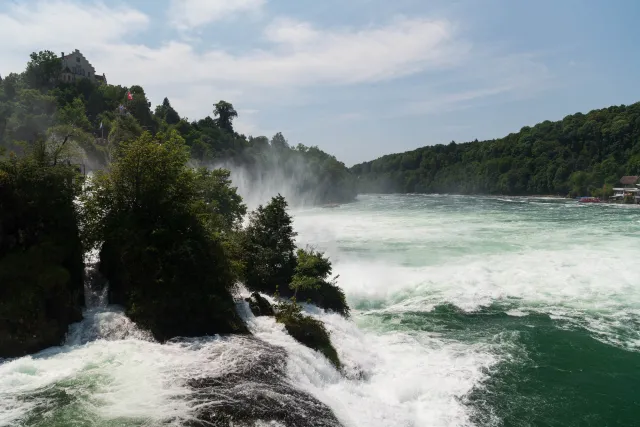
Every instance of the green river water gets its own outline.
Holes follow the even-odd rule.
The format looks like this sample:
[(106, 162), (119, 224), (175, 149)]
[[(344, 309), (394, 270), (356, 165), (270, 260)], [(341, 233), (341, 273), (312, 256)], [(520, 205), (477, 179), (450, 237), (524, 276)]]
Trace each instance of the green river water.
[[(296, 343), (270, 318), (247, 319), (256, 338), (287, 350), (287, 381), (329, 406), (343, 426), (640, 426), (640, 270), (635, 262), (640, 254), (640, 210), (633, 206), (581, 205), (570, 199), (369, 195), (335, 209), (302, 209), (293, 211), (300, 245), (311, 245), (328, 252), (354, 312), (351, 320), (307, 309), (326, 323), (346, 371), (341, 375), (318, 354)], [(34, 356), (0, 363), (0, 426), (182, 426), (189, 421), (194, 409), (183, 381), (198, 375), (218, 376), (247, 358), (241, 342), (223, 339), (203, 340), (199, 343), (162, 345), (152, 342), (115, 308), (103, 305), (87, 311), (85, 322), (74, 326), (65, 345)]]
[[(410, 196), (365, 196), (357, 203), (329, 212), (301, 214), (297, 221), (305, 223), (303, 239), (318, 244), (332, 253), (351, 301), (360, 310), (356, 319), (361, 328), (376, 334), (392, 334), (401, 332), (418, 340), (438, 340), (462, 352), (475, 353), (479, 360), (490, 354), (494, 359), (480, 362), (482, 375), (465, 395), (456, 395), (467, 408), (470, 422), (476, 425), (532, 426), (640, 426), (640, 275), (636, 260), (640, 254), (640, 209), (617, 205), (580, 205), (574, 201), (559, 199)], [(433, 425), (427, 417), (421, 419), (420, 408), (416, 405), (416, 425)]]

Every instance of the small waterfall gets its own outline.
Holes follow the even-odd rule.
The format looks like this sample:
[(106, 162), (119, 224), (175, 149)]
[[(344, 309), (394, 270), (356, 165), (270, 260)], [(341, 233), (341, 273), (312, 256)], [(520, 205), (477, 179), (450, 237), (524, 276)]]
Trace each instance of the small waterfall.
[(85, 258), (85, 279), (84, 283), (85, 307), (83, 314), (84, 319), (80, 322), (70, 326), (66, 341), (66, 345), (79, 345), (98, 340), (109, 340), (107, 341), (130, 339), (138, 339), (148, 341), (153, 341), (152, 335), (148, 332), (141, 329), (126, 316), (122, 307), (108, 304), (108, 296), (109, 286), (108, 281), (98, 272), (98, 264), (99, 260), (98, 251), (94, 250), (88, 253)]
[(98, 270), (99, 255), (97, 250), (93, 250), (86, 255), (85, 260), (85, 277), (84, 284), (85, 306), (87, 310), (106, 308), (108, 303), (108, 283), (107, 281)]

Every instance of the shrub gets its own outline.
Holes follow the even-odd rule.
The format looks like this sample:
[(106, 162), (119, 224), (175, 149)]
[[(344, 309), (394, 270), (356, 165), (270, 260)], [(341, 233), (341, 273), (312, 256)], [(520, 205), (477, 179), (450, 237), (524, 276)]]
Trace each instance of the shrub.
[(337, 369), (341, 369), (341, 363), (336, 351), (331, 342), (329, 334), (322, 322), (302, 314), (301, 309), (294, 298), (289, 301), (282, 301), (277, 308), (276, 319), (279, 323), (283, 323), (288, 333), (296, 340), (302, 344), (323, 354)]

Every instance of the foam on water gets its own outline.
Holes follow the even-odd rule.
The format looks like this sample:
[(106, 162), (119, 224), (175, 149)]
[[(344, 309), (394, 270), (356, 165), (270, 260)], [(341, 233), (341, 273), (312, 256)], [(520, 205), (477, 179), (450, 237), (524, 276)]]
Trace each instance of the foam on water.
[(296, 385), (312, 394), (331, 407), (344, 426), (404, 426), (408, 427), (428, 425), (439, 426), (460, 426), (469, 425), (470, 410), (460, 399), (484, 378), (486, 369), (497, 362), (497, 358), (486, 344), (471, 345), (453, 342), (423, 333), (409, 334), (403, 333), (374, 334), (361, 331), (353, 322), (335, 314), (327, 314), (314, 307), (306, 306), (306, 312), (323, 321), (330, 333), (344, 367), (344, 375), (340, 375), (329, 362), (317, 353), (296, 343), (273, 318), (248, 316), (248, 323), (253, 333), (261, 339), (287, 349), (289, 355), (288, 366), (289, 376)]
[(436, 306), (449, 303), (469, 312), (498, 303), (504, 305), (507, 312), (520, 316), (529, 312), (540, 312), (575, 323), (592, 331), (600, 339), (635, 349), (640, 337), (640, 289), (637, 271), (629, 254), (640, 253), (638, 214), (636, 209), (626, 210), (580, 206), (576, 203), (552, 199), (537, 206), (516, 204), (500, 199), (476, 198), (464, 204), (457, 200), (435, 197), (400, 197), (386, 196), (381, 198), (367, 197), (354, 206), (345, 206), (334, 212), (305, 211), (296, 216), (300, 243), (314, 243), (330, 255), (351, 303), (364, 309), (376, 309), (386, 312), (431, 311)]
[[(50, 411), (53, 418), (73, 404), (77, 411), (97, 425), (116, 420), (140, 421), (129, 425), (145, 425), (164, 422), (179, 425), (193, 417), (193, 407), (188, 403), (192, 391), (184, 386), (188, 378), (215, 377), (234, 369), (235, 364), (246, 362), (246, 342), (234, 339), (196, 340), (190, 344), (176, 343), (161, 345), (152, 341), (141, 339), (140, 332), (129, 322), (113, 319), (122, 315), (116, 311), (106, 317), (115, 323), (131, 327), (128, 333), (119, 330), (113, 335), (86, 343), (50, 349), (32, 357), (26, 357), (3, 363), (0, 367), (0, 426), (13, 426), (37, 412)], [(425, 335), (391, 334), (378, 336), (361, 332), (354, 323), (334, 314), (326, 314), (309, 307), (311, 314), (325, 321), (346, 370), (343, 376), (321, 355), (297, 343), (271, 318), (254, 318), (245, 312), (249, 324), (257, 338), (285, 349), (288, 353), (287, 372), (290, 381), (299, 388), (310, 393), (332, 408), (344, 426), (416, 426), (426, 424), (448, 426), (464, 425), (468, 423), (467, 409), (455, 398), (463, 396), (482, 378), (482, 367), (491, 365), (495, 360), (483, 348), (451, 343)], [(73, 395), (72, 403), (57, 403), (45, 393), (62, 390)], [(44, 395), (38, 398), (24, 399), (35, 395)], [(113, 328), (106, 333), (113, 334)]]
[[(304, 310), (325, 322), (345, 369), (341, 374), (320, 354), (295, 342), (273, 318), (253, 317), (244, 302), (238, 306), (258, 341), (286, 349), (286, 381), (329, 406), (344, 426), (472, 426), (473, 408), (464, 402), (469, 391), (480, 386), (496, 364), (508, 356), (515, 339), (507, 333), (484, 340), (460, 340), (454, 335), (411, 329), (401, 324), (403, 313), (426, 313), (443, 304), (452, 304), (469, 313), (499, 303), (508, 315), (520, 318), (534, 312), (547, 314), (560, 321), (588, 328), (600, 340), (632, 349), (639, 345), (640, 294), (632, 257), (640, 248), (638, 210), (601, 207), (586, 207), (553, 199), (524, 203), (491, 199), (442, 196), (373, 196), (335, 210), (315, 209), (295, 212), (295, 225), (301, 245), (310, 244), (327, 251), (334, 263), (334, 270), (354, 309), (351, 320), (307, 306)], [(96, 302), (82, 323), (71, 328), (66, 346), (0, 364), (0, 426), (43, 425), (32, 417), (57, 417), (69, 407), (89, 425), (180, 425), (194, 418), (194, 391), (186, 385), (190, 378), (221, 377), (268, 348), (241, 337), (200, 339), (161, 345), (133, 325), (119, 309)], [(91, 294), (90, 301), (102, 301), (100, 294)], [(267, 419), (262, 425), (279, 425)]]

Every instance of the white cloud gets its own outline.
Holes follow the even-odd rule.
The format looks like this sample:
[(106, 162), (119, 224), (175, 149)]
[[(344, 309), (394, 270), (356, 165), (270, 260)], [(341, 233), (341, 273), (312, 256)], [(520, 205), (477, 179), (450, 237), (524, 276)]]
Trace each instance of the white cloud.
[[(217, 49), (201, 52), (185, 41), (170, 41), (158, 47), (129, 43), (131, 34), (147, 29), (151, 19), (142, 12), (127, 6), (108, 7), (102, 2), (84, 3), (74, 0), (39, 0), (25, 5), (12, 2), (0, 16), (0, 39), (12, 41), (0, 46), (0, 74), (23, 70), (29, 54), (33, 50), (51, 49), (57, 52), (78, 49), (92, 62), (98, 72), (105, 72), (110, 83), (128, 85), (141, 84), (154, 103), (159, 103), (166, 95), (180, 113), (193, 119), (211, 113), (213, 101), (223, 98), (248, 109), (299, 97), (299, 88), (323, 85), (343, 85), (382, 82), (417, 73), (447, 70), (456, 75), (467, 68), (471, 74), (485, 72), (488, 76), (467, 92), (476, 97), (488, 96), (497, 86), (507, 91), (520, 87), (510, 80), (519, 76), (526, 67), (528, 77), (533, 75), (528, 60), (489, 64), (480, 69), (473, 61), (478, 59), (477, 47), (461, 38), (452, 22), (418, 17), (397, 17), (385, 25), (356, 28), (329, 29), (316, 27), (310, 23), (281, 18), (275, 20), (265, 28), (262, 41), (265, 48), (247, 51), (228, 51)], [(259, 8), (265, 0), (185, 0), (181, 2), (172, 2), (172, 15), (184, 26), (198, 26), (237, 12)], [(464, 101), (466, 95), (442, 94), (443, 101), (451, 103)], [(246, 122), (241, 125), (246, 130), (257, 130), (251, 123)], [(509, 65), (500, 73), (491, 72), (503, 67)], [(428, 100), (437, 106), (438, 97)]]
[(59, 0), (47, 1), (6, 3), (7, 12), (0, 14), (0, 38), (4, 41), (0, 46), (0, 51), (2, 72), (17, 72), (24, 69), (30, 52), (34, 50), (49, 49), (59, 52), (66, 51), (82, 46), (84, 50), (90, 49), (99, 50), (104, 46), (119, 42), (126, 35), (145, 30), (149, 23), (149, 17), (133, 8), (114, 6), (107, 7), (104, 3), (80, 4), (71, 1)]
[(234, 15), (239, 13), (254, 12), (260, 10), (267, 0), (171, 0), (171, 3), (168, 15), (172, 24), (176, 27), (183, 30), (202, 26)]
[(112, 64), (110, 74), (119, 79), (143, 79), (149, 83), (193, 84), (200, 83), (236, 84), (244, 87), (304, 86), (322, 84), (349, 84), (380, 81), (408, 75), (422, 70), (443, 68), (455, 64), (466, 52), (467, 46), (454, 40), (452, 26), (446, 22), (413, 19), (402, 19), (382, 27), (358, 31), (324, 31), (312, 29), (309, 24), (280, 21), (268, 27), (265, 33), (265, 40), (272, 42), (272, 50), (257, 50), (236, 54), (221, 50), (213, 50), (199, 53), (190, 45), (184, 42), (172, 41), (158, 48), (120, 43), (104, 43), (98, 57)]

